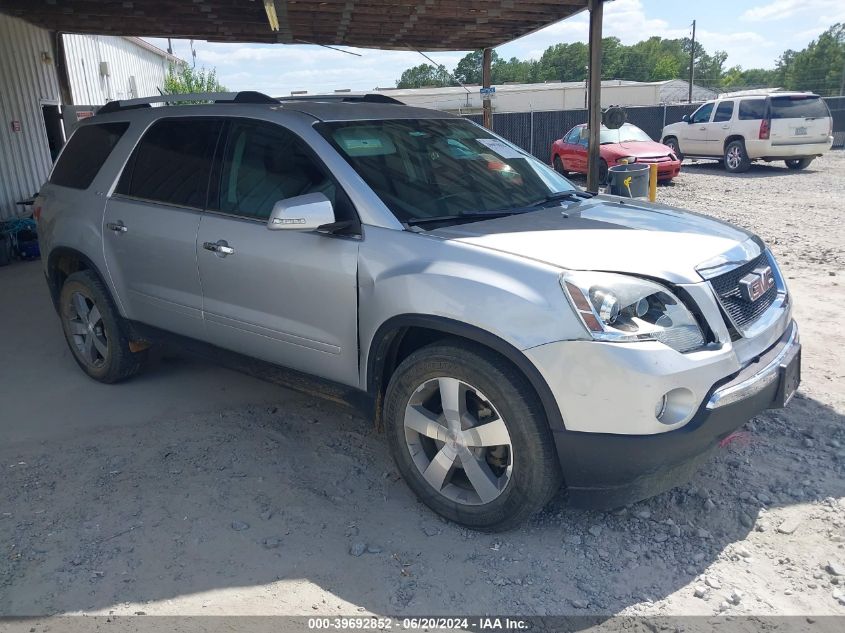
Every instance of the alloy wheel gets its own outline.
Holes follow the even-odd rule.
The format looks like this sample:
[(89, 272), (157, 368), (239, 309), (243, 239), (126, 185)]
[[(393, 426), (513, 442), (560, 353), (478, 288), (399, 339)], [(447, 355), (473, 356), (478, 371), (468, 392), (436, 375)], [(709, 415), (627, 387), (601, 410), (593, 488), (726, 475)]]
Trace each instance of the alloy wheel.
[(105, 363), (108, 356), (108, 342), (101, 312), (92, 299), (79, 292), (73, 292), (66, 318), (69, 332), (80, 358), (93, 367), (100, 367)]
[(735, 145), (730, 147), (727, 153), (726, 161), (730, 169), (737, 169), (740, 165), (742, 161), (742, 157), (741, 152), (739, 146)]
[(426, 381), (415, 390), (406, 407), (404, 417), (405, 442), (413, 462), (427, 483), (440, 494), (454, 502), (466, 505), (482, 505), (492, 502), (502, 494), (511, 480), (513, 469), (513, 449), (510, 435), (504, 420), (490, 400), (475, 387), (456, 378), (440, 377)]

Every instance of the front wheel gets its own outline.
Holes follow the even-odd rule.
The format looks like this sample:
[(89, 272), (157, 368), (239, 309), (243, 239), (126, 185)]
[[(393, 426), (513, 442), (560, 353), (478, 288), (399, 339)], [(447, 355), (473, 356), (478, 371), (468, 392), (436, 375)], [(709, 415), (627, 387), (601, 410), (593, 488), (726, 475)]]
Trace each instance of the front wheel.
[(132, 352), (129, 348), (129, 341), (124, 323), (111, 300), (108, 290), (97, 276), (88, 270), (71, 274), (65, 281), (60, 292), (60, 316), (66, 340), (75, 360), (82, 370), (92, 378), (103, 383), (115, 383), (130, 377), (139, 371), (146, 356), (146, 351)]
[(678, 141), (676, 137), (667, 137), (663, 142), (671, 151), (675, 155), (679, 161), (683, 161), (684, 158), (681, 152)]
[(561, 159), (559, 155), (555, 155), (553, 162), (554, 169), (559, 173), (565, 176), (567, 175), (567, 171), (565, 170)]
[(813, 158), (801, 158), (799, 159), (788, 159), (784, 161), (788, 169), (793, 170), (802, 170), (809, 166), (813, 160)]
[(499, 531), (513, 528), (541, 509), (559, 489), (561, 482), (560, 467), (549, 428), (539, 400), (525, 377), (505, 359), (485, 348), (454, 340), (427, 346), (413, 353), (401, 363), (390, 380), (385, 399), (385, 417), (391, 451), (401, 474), (420, 499), (434, 511), (449, 519), (471, 528), (487, 531)]
[(746, 172), (750, 166), (750, 161), (747, 154), (744, 142), (740, 140), (733, 140), (725, 147), (724, 160), (725, 170), (730, 173), (739, 173)]

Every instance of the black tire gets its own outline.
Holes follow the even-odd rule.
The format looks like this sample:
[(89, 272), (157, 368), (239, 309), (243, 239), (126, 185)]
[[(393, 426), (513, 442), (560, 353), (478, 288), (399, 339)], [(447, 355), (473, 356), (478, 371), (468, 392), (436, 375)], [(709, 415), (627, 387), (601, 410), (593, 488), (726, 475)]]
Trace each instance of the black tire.
[(809, 166), (813, 160), (813, 158), (800, 158), (798, 159), (788, 159), (784, 161), (788, 169), (793, 170), (802, 170)]
[(600, 159), (599, 172), (599, 185), (608, 185), (609, 170), (607, 162), (603, 159)]
[(748, 171), (751, 162), (748, 157), (743, 140), (734, 140), (727, 144), (725, 148), (723, 163), (725, 170), (729, 173), (742, 173)]
[[(555, 447), (541, 403), (527, 379), (503, 357), (483, 347), (454, 338), (419, 349), (402, 362), (391, 377), (385, 398), (385, 420), (390, 448), (398, 468), (407, 483), (423, 502), (440, 515), (471, 528), (484, 531), (501, 531), (513, 528), (543, 508), (560, 488), (562, 477)], [(460, 492), (458, 496), (474, 493), (461, 461), (454, 461), (439, 490), (426, 480), (418, 463), (419, 452), (412, 454), (405, 422), (406, 408), (423, 388), (439, 378), (455, 379), (475, 388), (477, 392), (463, 392), (464, 406), (470, 407), (470, 398), (483, 393), (492, 406), (482, 410), (489, 414), (493, 410), (492, 420), (504, 422), (510, 442), (505, 460), (510, 462), (506, 483), (497, 488), (496, 497), (485, 503), (479, 496), (474, 505), (457, 501), (447, 496), (449, 489), (459, 490), (462, 480), (470, 492)], [(487, 472), (494, 473), (505, 464), (491, 460), (496, 449), (472, 449)], [(426, 452), (431, 463), (446, 449), (447, 440), (440, 444), (418, 435), (428, 443)], [(442, 401), (438, 394), (433, 401), (442, 407)]]
[(684, 157), (680, 149), (679, 143), (676, 137), (672, 136), (667, 137), (663, 140), (663, 144), (670, 148), (670, 149), (675, 155), (679, 161), (683, 161)]
[(562, 161), (559, 155), (555, 155), (553, 162), (554, 169), (559, 173), (565, 176), (569, 173), (565, 170), (564, 170)]
[[(142, 367), (147, 355), (147, 350), (133, 353), (129, 347), (128, 328), (116, 308), (106, 287), (96, 274), (90, 271), (80, 271), (70, 275), (62, 285), (59, 301), (59, 314), (67, 343), (76, 362), (86, 374), (97, 381), (109, 384), (120, 382), (136, 374)], [(76, 304), (83, 300), (88, 310), (89, 320), (94, 321), (87, 329), (88, 320), (81, 317)], [(98, 320), (94, 309), (100, 314)]]

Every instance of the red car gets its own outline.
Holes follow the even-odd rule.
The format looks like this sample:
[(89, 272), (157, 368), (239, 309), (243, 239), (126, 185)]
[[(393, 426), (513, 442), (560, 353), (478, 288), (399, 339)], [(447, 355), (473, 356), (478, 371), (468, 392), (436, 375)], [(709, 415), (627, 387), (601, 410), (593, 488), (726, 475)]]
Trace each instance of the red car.
[[(599, 178), (601, 183), (606, 183), (608, 167), (619, 164), (622, 159), (627, 159), (627, 163), (656, 163), (658, 167), (658, 181), (669, 181), (680, 173), (681, 162), (670, 147), (654, 141), (641, 129), (631, 124), (625, 123), (621, 128), (612, 130), (602, 126), (600, 133), (600, 150), (601, 162)], [(587, 137), (582, 138), (582, 130), (586, 130), (586, 125), (582, 124), (574, 127), (562, 138), (553, 143), (551, 161), (554, 168), (564, 175), (569, 172), (587, 173)]]

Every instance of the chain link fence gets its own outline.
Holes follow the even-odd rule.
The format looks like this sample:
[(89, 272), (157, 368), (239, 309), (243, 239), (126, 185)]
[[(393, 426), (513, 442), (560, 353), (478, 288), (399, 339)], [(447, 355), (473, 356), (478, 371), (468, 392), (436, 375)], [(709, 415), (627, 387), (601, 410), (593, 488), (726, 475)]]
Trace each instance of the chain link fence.
[[(549, 160), (552, 144), (574, 126), (587, 122), (588, 114), (586, 109), (572, 109), (574, 110), (525, 112), (515, 113), (498, 113), (493, 116), (493, 131), (545, 162)], [(702, 103), (667, 105), (626, 107), (627, 121), (641, 128), (653, 139), (660, 140), (663, 127), (668, 124), (680, 121), (685, 114), (692, 114)], [(834, 148), (845, 148), (845, 97), (825, 97), (833, 118), (834, 140)], [(468, 115), (467, 118), (481, 124), (482, 119), (481, 115)]]

